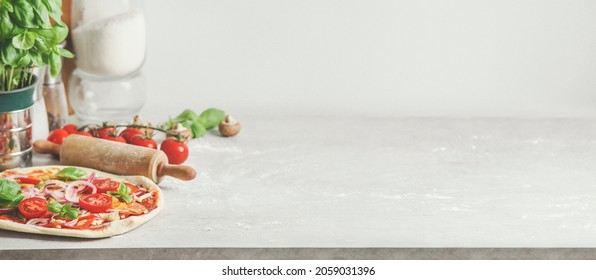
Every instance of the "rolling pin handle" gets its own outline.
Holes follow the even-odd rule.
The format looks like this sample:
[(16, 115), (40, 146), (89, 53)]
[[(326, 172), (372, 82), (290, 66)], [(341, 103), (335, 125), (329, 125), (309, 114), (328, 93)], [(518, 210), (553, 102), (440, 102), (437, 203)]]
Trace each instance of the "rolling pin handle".
[(158, 168), (157, 173), (158, 177), (169, 176), (177, 178), (181, 180), (188, 181), (194, 179), (196, 176), (196, 171), (191, 167), (183, 165), (179, 165), (161, 164)]
[(51, 142), (47, 140), (36, 140), (33, 144), (33, 150), (38, 153), (43, 154), (51, 154), (57, 156), (61, 155), (60, 154), (61, 145)]

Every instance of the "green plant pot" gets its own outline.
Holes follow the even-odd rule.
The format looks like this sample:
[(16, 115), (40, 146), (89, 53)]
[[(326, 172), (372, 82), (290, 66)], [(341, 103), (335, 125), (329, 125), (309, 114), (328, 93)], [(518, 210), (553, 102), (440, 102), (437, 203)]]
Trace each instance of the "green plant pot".
[(33, 80), (32, 84), (26, 87), (6, 92), (4, 91), (0, 91), (0, 112), (9, 112), (21, 110), (30, 107), (34, 104), (34, 95), (37, 82), (37, 77), (33, 75)]

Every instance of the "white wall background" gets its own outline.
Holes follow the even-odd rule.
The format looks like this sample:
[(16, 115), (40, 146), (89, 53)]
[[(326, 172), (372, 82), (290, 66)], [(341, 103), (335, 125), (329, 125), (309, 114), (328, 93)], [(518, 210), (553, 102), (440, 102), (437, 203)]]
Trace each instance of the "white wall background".
[(275, 0), (177, 0), (173, 1), (146, 1), (146, 14), (148, 18), (148, 54), (145, 71), (149, 81), (148, 102), (143, 111), (173, 115), (187, 107), (199, 110), (212, 106), (219, 107), (236, 114), (253, 115), (285, 114), (294, 115), (447, 116), (596, 117), (596, 1), (590, 0)]

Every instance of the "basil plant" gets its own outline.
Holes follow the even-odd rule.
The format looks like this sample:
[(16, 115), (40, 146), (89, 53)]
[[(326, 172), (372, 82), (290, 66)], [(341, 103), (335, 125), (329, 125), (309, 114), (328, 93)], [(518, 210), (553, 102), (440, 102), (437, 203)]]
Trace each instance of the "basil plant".
[(73, 58), (74, 54), (59, 46), (66, 38), (69, 30), (66, 24), (61, 20), (62, 10), (62, 0), (0, 0), (0, 92), (13, 90), (29, 86), (33, 83), (32, 68), (49, 65), (51, 75), (55, 76), (60, 70), (62, 65), (62, 57)]

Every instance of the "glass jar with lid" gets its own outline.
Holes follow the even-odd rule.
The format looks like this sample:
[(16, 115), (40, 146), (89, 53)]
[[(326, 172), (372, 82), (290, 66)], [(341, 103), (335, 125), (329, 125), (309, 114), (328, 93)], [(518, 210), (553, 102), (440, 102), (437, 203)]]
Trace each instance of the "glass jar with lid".
[[(146, 26), (142, 0), (74, 0), (72, 6), (72, 26), (71, 34), (75, 51), (77, 68), (71, 77), (69, 97), (72, 106), (78, 118), (84, 121), (113, 121), (129, 119), (137, 113), (144, 104), (146, 92), (145, 80), (141, 72), (146, 57)], [(131, 92), (137, 99), (133, 101), (120, 99), (120, 97), (131, 96)]]
[(141, 110), (146, 98), (146, 79), (142, 72), (136, 72), (128, 76), (120, 77), (102, 78), (87, 76), (85, 72), (78, 69), (72, 73), (70, 80), (69, 97), (71, 105), (75, 111), (78, 119), (85, 123), (101, 123), (106, 121), (117, 122), (130, 122), (137, 113)]

